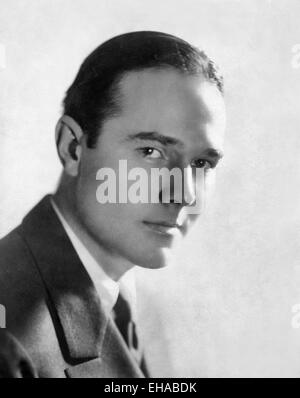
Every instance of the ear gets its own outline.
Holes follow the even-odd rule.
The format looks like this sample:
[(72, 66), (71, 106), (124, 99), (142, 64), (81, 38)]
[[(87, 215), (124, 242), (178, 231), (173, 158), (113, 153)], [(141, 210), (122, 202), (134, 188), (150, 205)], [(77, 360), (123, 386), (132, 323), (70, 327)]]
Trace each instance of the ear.
[(57, 149), (58, 155), (66, 173), (67, 174), (74, 177), (78, 175), (79, 166), (81, 157), (82, 149), (82, 141), (83, 133), (81, 128), (75, 120), (67, 115), (63, 115), (59, 120), (56, 126), (55, 135)]

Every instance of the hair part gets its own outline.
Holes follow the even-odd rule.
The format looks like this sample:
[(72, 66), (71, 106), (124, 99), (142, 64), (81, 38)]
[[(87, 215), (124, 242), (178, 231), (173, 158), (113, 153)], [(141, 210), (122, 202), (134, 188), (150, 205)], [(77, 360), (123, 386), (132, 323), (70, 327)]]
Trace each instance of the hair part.
[(192, 75), (201, 75), (207, 80), (215, 84), (221, 93), (223, 93), (223, 78), (214, 62), (204, 53), (180, 38), (165, 33), (148, 31), (139, 31), (117, 36), (105, 42), (95, 49), (85, 60), (81, 66), (75, 79), (67, 91), (63, 103), (65, 114), (71, 117), (81, 126), (83, 133), (87, 135), (87, 146), (91, 148), (95, 147), (104, 122), (108, 119), (121, 114), (119, 84), (125, 73), (150, 68), (160, 68), (171, 67), (185, 74)]

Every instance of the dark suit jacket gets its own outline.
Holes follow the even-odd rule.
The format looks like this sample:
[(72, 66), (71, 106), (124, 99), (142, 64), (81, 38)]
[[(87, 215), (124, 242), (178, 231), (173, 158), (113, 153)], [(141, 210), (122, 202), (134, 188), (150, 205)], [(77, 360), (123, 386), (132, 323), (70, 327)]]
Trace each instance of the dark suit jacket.
[(104, 312), (94, 286), (76, 253), (50, 203), (48, 195), (24, 218), (23, 223), (0, 241), (0, 303), (6, 307), (7, 329), (23, 346), (31, 358), (40, 377), (98, 377), (143, 377), (144, 375), (131, 357), (126, 345), (114, 323)]

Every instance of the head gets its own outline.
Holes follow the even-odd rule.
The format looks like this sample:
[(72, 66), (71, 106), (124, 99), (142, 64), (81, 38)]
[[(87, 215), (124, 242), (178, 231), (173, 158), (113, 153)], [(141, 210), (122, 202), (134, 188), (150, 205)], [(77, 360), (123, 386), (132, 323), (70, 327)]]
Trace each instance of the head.
[[(146, 268), (158, 268), (166, 264), (169, 253), (177, 242), (185, 235), (197, 216), (189, 214), (189, 207), (195, 203), (195, 168), (201, 168), (204, 172), (206, 185), (213, 178), (216, 166), (222, 154), (223, 137), (225, 126), (225, 113), (223, 97), (223, 81), (214, 64), (205, 54), (179, 38), (159, 32), (135, 32), (116, 37), (99, 46), (83, 63), (64, 100), (64, 115), (57, 127), (57, 142), (58, 152), (64, 168), (60, 189), (78, 223), (92, 241), (113, 255)], [(160, 200), (156, 203), (110, 203), (100, 204), (96, 196), (100, 183), (95, 179), (100, 168), (109, 168), (115, 171), (116, 176), (121, 178), (119, 160), (127, 160), (128, 172), (135, 167), (142, 168), (149, 177), (153, 168), (161, 168), (186, 170), (181, 186), (185, 189), (184, 201), (178, 202), (174, 200), (176, 187), (172, 187), (169, 203)], [(165, 188), (161, 182), (159, 198)]]

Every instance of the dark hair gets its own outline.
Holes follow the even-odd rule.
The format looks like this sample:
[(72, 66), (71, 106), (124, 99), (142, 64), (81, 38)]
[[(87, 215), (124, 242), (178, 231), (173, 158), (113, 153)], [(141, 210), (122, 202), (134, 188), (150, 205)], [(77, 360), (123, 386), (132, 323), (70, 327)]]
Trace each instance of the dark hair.
[(110, 117), (118, 115), (121, 110), (118, 101), (118, 85), (124, 73), (154, 67), (172, 67), (186, 74), (201, 74), (208, 80), (213, 82), (223, 94), (223, 79), (212, 60), (203, 52), (181, 39), (165, 33), (148, 31), (140, 31), (117, 36), (105, 42), (94, 50), (83, 62), (74, 81), (67, 91), (63, 104), (65, 114), (73, 118), (81, 127), (84, 133), (88, 135), (87, 144), (90, 148), (95, 147), (103, 122)]

